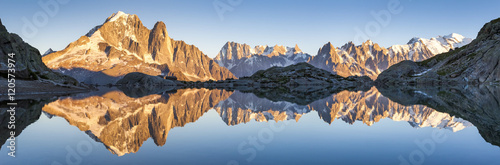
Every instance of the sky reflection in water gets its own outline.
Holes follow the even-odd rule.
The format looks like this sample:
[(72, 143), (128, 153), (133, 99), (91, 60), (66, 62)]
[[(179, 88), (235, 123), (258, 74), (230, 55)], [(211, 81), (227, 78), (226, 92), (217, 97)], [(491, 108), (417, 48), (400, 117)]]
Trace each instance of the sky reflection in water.
[[(157, 94), (136, 98), (129, 97), (119, 90), (103, 90), (95, 93), (50, 100), (43, 108), (43, 112), (35, 122), (28, 126), (17, 138), (17, 158), (7, 157), (7, 144), (2, 145), (2, 162), (8, 164), (68, 164), (68, 157), (70, 162), (84, 164), (112, 164), (127, 163), (133, 164), (156, 163), (187, 164), (225, 164), (229, 163), (250, 164), (327, 164), (335, 163), (346, 164), (399, 164), (401, 160), (412, 161), (410, 154), (419, 161), (418, 153), (424, 153), (422, 161), (426, 164), (494, 164), (500, 152), (499, 147), (486, 142), (470, 122), (421, 105), (404, 106), (385, 97), (374, 87), (368, 91), (351, 92), (345, 91), (314, 101), (307, 105), (300, 105), (284, 101), (273, 102), (250, 93), (234, 91), (199, 89), (181, 89), (173, 93)], [(441, 143), (432, 140), (432, 134), (437, 131), (444, 133), (445, 140)], [(429, 142), (433, 143), (431, 152), (425, 152), (419, 147), (418, 142)], [(37, 118), (36, 112), (32, 118)]]

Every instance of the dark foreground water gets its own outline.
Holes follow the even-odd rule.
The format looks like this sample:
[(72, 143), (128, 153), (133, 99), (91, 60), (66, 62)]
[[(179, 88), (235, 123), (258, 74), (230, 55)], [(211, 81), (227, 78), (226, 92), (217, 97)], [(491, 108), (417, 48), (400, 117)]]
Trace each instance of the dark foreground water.
[(296, 96), (291, 93), (234, 91), (201, 89), (185, 89), (150, 95), (142, 95), (132, 92), (115, 89), (104, 89), (90, 93), (58, 98), (36, 98), (19, 101), (16, 122), (16, 158), (8, 156), (10, 142), (7, 125), (9, 115), (2, 106), (0, 137), (3, 143), (0, 154), (1, 164), (47, 164), (51, 165), (70, 164), (271, 164), (500, 164), (499, 114), (498, 90), (489, 88), (459, 91), (450, 89), (428, 90), (409, 90), (379, 89), (374, 87), (367, 91), (343, 91), (319, 97)]

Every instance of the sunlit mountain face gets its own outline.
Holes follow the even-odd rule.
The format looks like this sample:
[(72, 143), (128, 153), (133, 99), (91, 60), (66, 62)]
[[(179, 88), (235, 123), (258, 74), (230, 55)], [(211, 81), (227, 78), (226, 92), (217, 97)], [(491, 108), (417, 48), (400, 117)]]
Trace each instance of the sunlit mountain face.
[(103, 144), (110, 151), (118, 156), (138, 152), (145, 141), (151, 138), (157, 146), (162, 146), (166, 143), (169, 132), (172, 128), (184, 126), (188, 123), (194, 123), (210, 110), (216, 111), (222, 121), (230, 126), (247, 123), (253, 120), (260, 122), (278, 122), (286, 120), (293, 120), (300, 122), (300, 117), (314, 111), (319, 115), (316, 120), (322, 120), (330, 125), (334, 120), (338, 119), (350, 124), (361, 122), (369, 126), (374, 125), (382, 119), (386, 118), (396, 121), (406, 121), (409, 126), (417, 128), (426, 127), (432, 127), (438, 129), (448, 129), (454, 132), (473, 126), (470, 122), (433, 109), (422, 105), (405, 106), (392, 101), (380, 94), (377, 89), (374, 87), (367, 91), (342, 91), (338, 93), (332, 93), (331, 96), (314, 101), (307, 105), (300, 105), (296, 103), (284, 101), (271, 101), (265, 98), (259, 98), (255, 94), (215, 89), (184, 89), (139, 97), (131, 97), (119, 90), (114, 89), (103, 92), (97, 92), (61, 98), (47, 104), (42, 108), (43, 112), (66, 119), (68, 123), (83, 131), (91, 138)]
[(42, 59), (45, 64), (49, 68), (74, 77), (79, 81), (89, 84), (103, 84), (114, 83), (126, 74), (133, 72), (139, 72), (151, 75), (167, 75), (176, 76), (179, 80), (194, 81), (223, 80), (229, 78), (235, 78), (232, 73), (218, 65), (194, 45), (190, 45), (183, 41), (174, 40), (169, 37), (165, 23), (159, 21), (155, 23), (153, 28), (149, 29), (144, 25), (137, 15), (123, 13), (120, 11), (113, 14), (106, 19), (103, 24), (95, 26), (87, 34), (83, 35), (77, 40), (69, 44), (65, 49), (47, 54)]

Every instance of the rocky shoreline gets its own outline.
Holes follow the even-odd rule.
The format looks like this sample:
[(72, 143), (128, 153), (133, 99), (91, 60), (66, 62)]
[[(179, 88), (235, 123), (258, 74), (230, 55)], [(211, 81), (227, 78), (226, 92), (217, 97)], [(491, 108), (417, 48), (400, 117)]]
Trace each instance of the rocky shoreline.
[(266, 70), (259, 71), (249, 77), (245, 77), (238, 79), (230, 79), (214, 81), (215, 80), (203, 81), (178, 81), (171, 77), (167, 78), (160, 76), (153, 76), (136, 72), (128, 74), (117, 82), (116, 85), (129, 92), (141, 95), (156, 93), (177, 89), (188, 88), (202, 88), (215, 89), (236, 90), (252, 92), (258, 92), (267, 91), (273, 89), (277, 89), (285, 93), (296, 93), (295, 96), (301, 96), (297, 94), (300, 93), (305, 94), (322, 93), (329, 91), (325, 93), (332, 93), (344, 90), (361, 90), (365, 91), (370, 89), (374, 83), (369, 77), (365, 76), (360, 77), (358, 76), (342, 77), (331, 73), (325, 70), (319, 69), (307, 63), (300, 63), (284, 67), (273, 67)]
[(491, 85), (500, 84), (500, 18), (487, 22), (478, 33), (477, 38), (469, 44), (446, 53), (440, 54), (426, 60), (420, 62), (404, 61), (394, 65), (380, 74), (375, 82), (379, 85), (391, 86), (438, 85), (444, 86), (487, 85)]

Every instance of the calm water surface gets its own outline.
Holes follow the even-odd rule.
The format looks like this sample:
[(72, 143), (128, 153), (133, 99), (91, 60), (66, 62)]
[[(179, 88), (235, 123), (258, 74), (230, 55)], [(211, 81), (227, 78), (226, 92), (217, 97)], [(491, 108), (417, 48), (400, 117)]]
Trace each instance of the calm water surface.
[[(445, 107), (446, 99), (436, 99), (418, 104), (403, 104), (393, 101), (381, 94), (376, 87), (366, 91), (344, 91), (332, 94), (320, 99), (297, 102), (282, 100), (277, 96), (272, 98), (260, 97), (252, 93), (237, 91), (198, 89), (184, 89), (158, 94), (139, 96), (115, 89), (104, 89), (89, 93), (66, 97), (23, 100), (23, 105), (19, 107), (17, 118), (16, 159), (6, 155), (9, 150), (6, 142), (8, 130), (5, 126), (0, 129), (3, 143), (0, 157), (2, 164), (49, 164), (53, 165), (66, 164), (399, 164), (405, 162), (419, 164), (499, 164), (500, 152), (497, 120), (498, 104), (487, 106), (478, 106), (493, 117), (485, 119), (478, 115), (467, 116), (453, 110), (453, 115), (448, 114), (450, 108), (439, 111), (429, 107)], [(2, 125), (7, 122), (8, 117), (7, 113), (1, 113)]]

